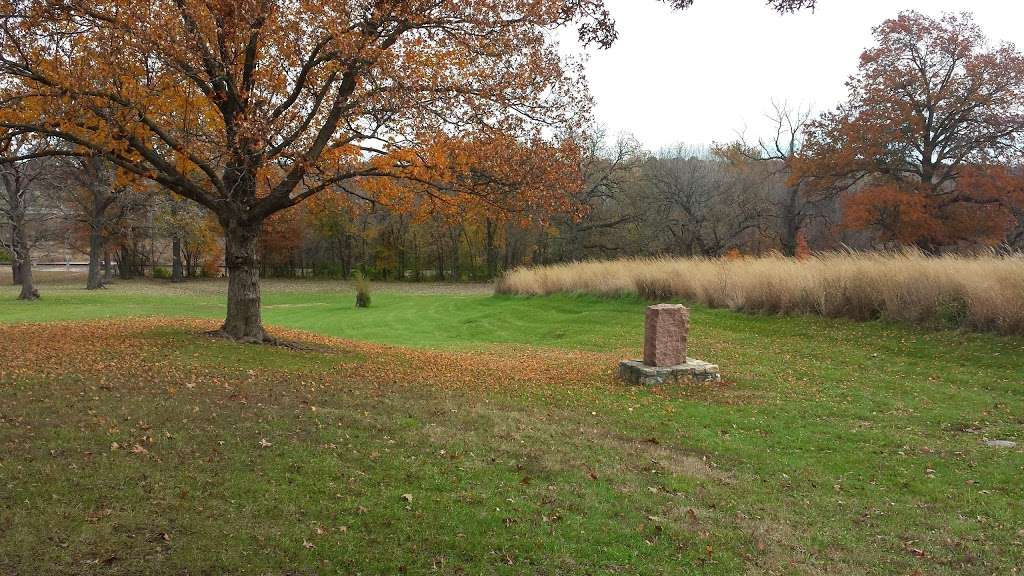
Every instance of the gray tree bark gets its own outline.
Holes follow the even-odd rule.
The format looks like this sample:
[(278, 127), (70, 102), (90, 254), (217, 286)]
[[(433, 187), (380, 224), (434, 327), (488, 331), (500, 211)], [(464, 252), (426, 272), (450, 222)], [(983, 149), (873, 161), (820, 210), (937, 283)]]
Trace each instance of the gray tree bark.
[(802, 225), (802, 217), (800, 209), (798, 205), (800, 201), (798, 187), (787, 187), (786, 192), (786, 196), (782, 204), (780, 212), (780, 247), (784, 255), (790, 257), (795, 256), (797, 247), (799, 231)]
[(24, 300), (35, 300), (40, 298), (39, 294), (37, 290), (34, 286), (32, 270), (32, 263), (30, 254), (26, 250), (23, 257), (19, 263), (19, 275), (21, 282), (21, 290), (17, 299)]
[(29, 240), (27, 234), (25, 207), (19, 195), (18, 201), (11, 213), (11, 218), (15, 234), (13, 250), (13, 257), (14, 265), (18, 272), (18, 278), (21, 288), (18, 298), (22, 300), (34, 300), (39, 298), (39, 294), (34, 286), (32, 272), (32, 265)]
[(104, 287), (103, 275), (101, 270), (105, 244), (104, 231), (110, 225), (108, 211), (117, 201), (120, 195), (113, 188), (111, 178), (106, 174), (104, 165), (100, 159), (90, 158), (85, 165), (84, 178), (84, 184), (91, 189), (91, 196), (83, 207), (87, 215), (87, 222), (90, 231), (89, 242), (89, 263), (86, 289), (92, 290)]
[(456, 227), (449, 225), (448, 230), (448, 234), (451, 245), (451, 256), (450, 260), (451, 264), (450, 281), (457, 282), (461, 279), (460, 243), (462, 233), (461, 225)]
[(493, 279), (497, 277), (498, 273), (498, 249), (496, 243), (496, 233), (497, 225), (492, 219), (488, 218), (485, 223), (485, 237), (486, 253), (487, 273), (488, 279)]
[(94, 221), (90, 227), (89, 263), (86, 289), (91, 290), (103, 288), (104, 284), (101, 270), (103, 246), (102, 230)]
[(109, 283), (113, 278), (113, 268), (110, 254), (109, 250), (104, 252), (103, 261), (103, 283)]
[(261, 317), (261, 302), (259, 268), (257, 246), (260, 229), (260, 224), (229, 222), (223, 225), (225, 236), (225, 258), (228, 275), (228, 290), (227, 315), (221, 330), (222, 335), (239, 342), (254, 343), (272, 342), (273, 340), (263, 329)]
[(31, 246), (27, 224), (28, 196), (27, 182), (20, 171), (13, 164), (4, 164), (2, 174), (3, 187), (6, 195), (4, 199), (6, 206), (5, 211), (11, 223), (12, 231), (11, 245), (12, 253), (12, 270), (16, 285), (21, 284), (21, 290), (18, 298), (24, 300), (33, 300), (39, 297), (38, 291), (34, 287), (32, 275)]
[(174, 283), (179, 283), (184, 282), (185, 279), (183, 274), (182, 251), (180, 233), (176, 230), (175, 230), (172, 241), (172, 268), (171, 281)]
[(19, 251), (20, 234), (17, 225), (12, 222), (11, 250), (12, 262), (11, 260), (12, 276), (12, 285), (21, 285), (21, 269), (16, 255)]

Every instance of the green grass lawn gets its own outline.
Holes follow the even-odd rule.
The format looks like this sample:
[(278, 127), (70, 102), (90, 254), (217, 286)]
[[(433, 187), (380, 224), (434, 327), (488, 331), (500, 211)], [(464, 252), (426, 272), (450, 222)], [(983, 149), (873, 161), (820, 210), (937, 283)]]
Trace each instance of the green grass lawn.
[[(1024, 559), (1024, 339), (802, 317), (753, 316), (694, 308), (691, 355), (722, 365), (724, 384), (641, 389), (622, 386), (612, 376), (617, 359), (641, 353), (643, 301), (629, 299), (493, 297), (480, 288), (435, 290), (379, 286), (370, 309), (356, 310), (350, 290), (327, 283), (280, 283), (266, 285), (264, 319), (288, 338), (304, 338), (295, 329), (356, 342), (311, 336), (307, 351), (235, 345), (201, 335), (223, 312), (222, 285), (120, 284), (98, 293), (44, 284), (39, 303), (17, 302), (10, 287), (0, 293), (0, 574), (766, 574), (1016, 574)], [(1015, 439), (1017, 449), (987, 447), (983, 439)]]

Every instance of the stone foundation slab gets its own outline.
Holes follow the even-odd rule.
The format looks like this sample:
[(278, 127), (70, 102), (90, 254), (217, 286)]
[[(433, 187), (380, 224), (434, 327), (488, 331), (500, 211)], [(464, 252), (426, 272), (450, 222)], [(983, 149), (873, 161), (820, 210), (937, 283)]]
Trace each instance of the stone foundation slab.
[(686, 358), (686, 363), (674, 366), (658, 367), (647, 365), (641, 360), (624, 360), (620, 362), (619, 371), (619, 378), (630, 384), (649, 386), (678, 383), (683, 383), (687, 381), (713, 381), (717, 382), (721, 380), (719, 366), (691, 358)]

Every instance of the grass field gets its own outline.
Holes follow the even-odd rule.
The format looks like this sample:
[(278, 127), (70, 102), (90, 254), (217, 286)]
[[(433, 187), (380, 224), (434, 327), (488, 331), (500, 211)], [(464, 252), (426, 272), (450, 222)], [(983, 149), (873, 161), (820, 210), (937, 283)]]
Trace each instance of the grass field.
[[(724, 383), (650, 389), (624, 387), (613, 378), (618, 359), (641, 351), (643, 301), (632, 298), (491, 296), (484, 286), (377, 287), (371, 309), (355, 310), (351, 291), (335, 284), (269, 282), (264, 317), (276, 335), (307, 343), (306, 350), (233, 345), (203, 336), (223, 314), (222, 283), (187, 285), (121, 283), (105, 291), (86, 292), (73, 285), (42, 284), (43, 301), (19, 303), (10, 287), (0, 293), (0, 574), (142, 574), (1018, 574), (1024, 559), (1024, 339), (807, 317), (756, 316), (702, 308), (693, 309), (692, 355), (721, 364)], [(1017, 448), (986, 447), (984, 439), (1017, 440)]]

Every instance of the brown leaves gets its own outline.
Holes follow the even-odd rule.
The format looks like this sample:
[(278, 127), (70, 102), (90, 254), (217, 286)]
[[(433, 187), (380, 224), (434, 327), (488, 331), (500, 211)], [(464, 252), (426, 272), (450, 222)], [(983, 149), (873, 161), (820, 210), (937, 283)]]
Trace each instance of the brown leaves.
[[(159, 376), (154, 374), (154, 358), (165, 359), (167, 354), (160, 349), (167, 344), (152, 332), (174, 325), (204, 339), (202, 333), (216, 327), (212, 322), (189, 319), (172, 320), (148, 318), (61, 323), (0, 325), (0, 354), (16, 355), (26, 361), (12, 367), (11, 377), (30, 375), (49, 378), (78, 377), (101, 386), (113, 387), (108, 393), (122, 392), (127, 384), (140, 387), (159, 383), (160, 393), (165, 393), (165, 381), (197, 382), (206, 387), (224, 387), (223, 368), (201, 362), (159, 362)], [(618, 359), (617, 355), (591, 352), (520, 348), (510, 348), (497, 351), (442, 351), (400, 348), (383, 345), (345, 340), (274, 327), (274, 335), (324, 350), (338, 350), (361, 356), (358, 373), (360, 381), (377, 385), (414, 384), (456, 389), (515, 389), (540, 393), (551, 388), (613, 386), (612, 369)], [(296, 381), (296, 386), (309, 391), (342, 383), (351, 371), (319, 373), (313, 378)], [(248, 391), (226, 386), (224, 399), (246, 406)], [(114, 450), (134, 444), (147, 447), (154, 439), (141, 427), (136, 441), (115, 443)], [(278, 377), (288, 372), (265, 368), (245, 377), (254, 381)], [(118, 371), (115, 376), (101, 359), (118, 357)], [(270, 448), (274, 444), (268, 437), (259, 438), (260, 448)], [(193, 394), (197, 386), (179, 388), (178, 394)]]
[(1003, 240), (1015, 221), (1012, 211), (1024, 205), (1020, 176), (1010, 174), (1004, 167), (1021, 161), (1019, 139), (1023, 133), (1020, 103), (1024, 97), (1024, 56), (1008, 45), (992, 47), (969, 15), (948, 14), (938, 19), (908, 10), (874, 28), (876, 44), (865, 51), (856, 75), (849, 81), (849, 100), (811, 125), (805, 147), (796, 162), (793, 182), (810, 184), (809, 188), (831, 194), (850, 192), (844, 223), (852, 229), (875, 231), (880, 240), (929, 246), (950, 245), (965, 241), (993, 245)]
[[(533, 201), (564, 197), (566, 190), (559, 185), (574, 171), (571, 163), (551, 162), (564, 151), (535, 142), (544, 134), (577, 132), (588, 119), (591, 102), (581, 71), (563, 60), (549, 31), (578, 23), (591, 39), (612, 40), (613, 22), (601, 1), (448, 0), (426, 3), (388, 2), (366, 11), (313, 2), (288, 3), (236, 0), (139, 3), (120, 0), (64, 3), (55, 11), (47, 0), (25, 0), (0, 11), (0, 50), (11, 59), (0, 66), (7, 79), (0, 120), (67, 141), (80, 150), (101, 153), (135, 176), (147, 178), (222, 215), (237, 209), (251, 212), (256, 223), (338, 183), (356, 197), (368, 178), (403, 179), (423, 201), (446, 197), (452, 190), (473, 187), (473, 195), (513, 196), (512, 209)], [(474, 135), (468, 147), (484, 150), (470, 170), (419, 171), (424, 165), (466, 168), (456, 145), (437, 142), (450, 134)], [(226, 159), (243, 172), (227, 178), (222, 172)]]
[(929, 555), (922, 549), (916, 546), (916, 541), (910, 540), (902, 543), (904, 550), (905, 550), (912, 555), (919, 558), (924, 558)]
[(110, 516), (114, 511), (108, 508), (104, 508), (93, 512), (87, 515), (86, 520), (91, 523), (95, 523)]

